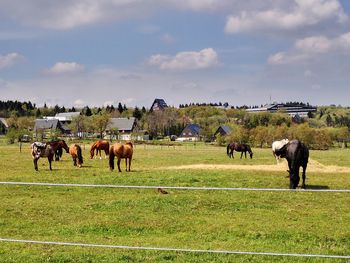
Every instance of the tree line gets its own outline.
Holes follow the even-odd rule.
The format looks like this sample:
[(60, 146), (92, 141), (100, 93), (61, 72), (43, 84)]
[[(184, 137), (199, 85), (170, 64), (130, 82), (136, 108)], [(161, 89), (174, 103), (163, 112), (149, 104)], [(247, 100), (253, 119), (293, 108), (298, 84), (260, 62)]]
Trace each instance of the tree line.
[[(255, 113), (247, 113), (244, 108), (237, 107), (225, 109), (221, 107), (195, 104), (190, 106), (177, 108), (170, 107), (163, 110), (151, 111), (143, 107), (128, 108), (120, 102), (116, 107), (109, 105), (102, 107), (65, 108), (57, 105), (53, 107), (39, 107), (29, 102), (8, 102), (0, 102), (0, 110), (2, 117), (6, 117), (10, 127), (9, 134), (17, 134), (13, 140), (32, 131), (35, 119), (44, 116), (52, 116), (59, 112), (78, 111), (82, 114), (73, 120), (69, 127), (73, 133), (87, 131), (102, 135), (110, 117), (136, 117), (138, 130), (147, 130), (152, 138), (162, 138), (174, 135), (179, 136), (186, 124), (195, 123), (201, 127), (201, 137), (207, 141), (215, 140), (219, 144), (223, 144), (236, 141), (249, 143), (256, 147), (268, 147), (272, 141), (284, 138), (298, 138), (314, 149), (326, 149), (333, 146), (346, 146), (350, 139), (350, 108), (338, 106), (330, 106), (318, 107), (317, 111), (307, 118), (295, 119), (282, 111), (274, 113), (263, 112)], [(222, 137), (218, 135), (215, 139), (214, 134), (220, 125), (228, 125), (233, 131), (230, 135)], [(297, 105), (309, 105), (300, 103)]]

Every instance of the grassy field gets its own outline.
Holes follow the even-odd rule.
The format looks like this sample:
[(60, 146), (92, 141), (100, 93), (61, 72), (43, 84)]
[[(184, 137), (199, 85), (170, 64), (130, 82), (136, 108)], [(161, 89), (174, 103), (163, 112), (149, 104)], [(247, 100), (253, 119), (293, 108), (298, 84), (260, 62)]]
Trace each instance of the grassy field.
[[(168, 190), (171, 194), (163, 195), (152, 189), (110, 189), (0, 185), (0, 237), (17, 239), (138, 246), (266, 252), (350, 255), (350, 193), (272, 192), (194, 191)], [(19, 154), (18, 145), (6, 145), (2, 143), (0, 147), (0, 181), (142, 185), (229, 187), (287, 188), (289, 184), (283, 165), (277, 166), (269, 149), (254, 149), (254, 159), (227, 159), (224, 148), (204, 145), (162, 146), (136, 145), (131, 173), (109, 172), (107, 160), (89, 159), (89, 144), (83, 144), (85, 163), (82, 169), (75, 168), (68, 154), (64, 154), (62, 161), (53, 163), (53, 171), (49, 171), (47, 160), (39, 159), (39, 172), (34, 171), (27, 143)], [(0, 242), (0, 262), (231, 262), (345, 262), (345, 260), (216, 254), (130, 250), (25, 244)], [(311, 189), (350, 189), (350, 172), (314, 172), (311, 165), (306, 184)], [(350, 168), (350, 149), (324, 151), (311, 151), (310, 155), (313, 162), (320, 165)], [(274, 168), (269, 170), (249, 168), (269, 165)], [(248, 169), (243, 169), (238, 165), (245, 165)], [(220, 165), (213, 168), (209, 165)]]

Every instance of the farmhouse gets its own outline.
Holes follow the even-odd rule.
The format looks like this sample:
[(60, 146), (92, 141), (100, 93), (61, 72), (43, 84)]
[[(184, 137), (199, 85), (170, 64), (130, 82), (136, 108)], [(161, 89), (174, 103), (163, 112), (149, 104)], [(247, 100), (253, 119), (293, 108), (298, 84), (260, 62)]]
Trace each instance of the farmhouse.
[(159, 110), (163, 110), (168, 107), (168, 106), (164, 100), (165, 99), (158, 99), (156, 98), (153, 103), (150, 109), (152, 111)]
[(257, 108), (247, 109), (247, 112), (253, 113), (260, 112), (270, 112), (272, 113), (280, 111), (285, 112), (291, 116), (293, 117), (297, 115), (303, 118), (308, 116), (309, 113), (316, 112), (317, 108), (308, 105), (294, 104), (272, 103), (274, 104), (267, 104), (262, 107)]
[(41, 139), (47, 138), (49, 133), (53, 132), (57, 132), (60, 134), (69, 134), (70, 130), (63, 125), (58, 119), (36, 119), (35, 122), (34, 129), (35, 137), (38, 138), (38, 135), (41, 135)]
[(148, 135), (147, 131), (142, 131), (138, 129), (137, 121), (135, 117), (129, 117), (127, 118), (110, 118), (110, 122), (108, 126), (107, 125), (106, 133), (111, 135), (109, 136), (113, 136), (113, 131), (118, 131), (118, 133), (115, 137), (116, 139), (121, 140), (127, 141), (134, 140), (146, 140), (148, 139)]
[(214, 138), (215, 137), (218, 135), (219, 135), (223, 136), (228, 135), (232, 132), (231, 128), (225, 125), (221, 125), (221, 127), (220, 125), (214, 134)]
[(0, 134), (6, 134), (7, 130), (8, 130), (9, 126), (5, 118), (0, 118)]
[(198, 124), (188, 124), (183, 130), (180, 135), (176, 140), (179, 141), (199, 141), (200, 139), (200, 128)]
[(71, 123), (72, 119), (80, 115), (80, 112), (65, 112), (63, 113), (57, 113), (55, 116), (51, 117), (45, 117), (45, 119), (52, 120), (52, 119), (56, 119), (60, 121), (63, 124)]

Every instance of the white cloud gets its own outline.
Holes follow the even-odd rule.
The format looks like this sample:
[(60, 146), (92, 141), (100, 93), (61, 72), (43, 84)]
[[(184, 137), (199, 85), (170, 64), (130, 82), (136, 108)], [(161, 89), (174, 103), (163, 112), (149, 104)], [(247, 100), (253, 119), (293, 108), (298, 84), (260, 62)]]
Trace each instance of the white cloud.
[(347, 20), (347, 16), (343, 10), (341, 5), (338, 0), (294, 0), (294, 5), (291, 7), (285, 6), (284, 9), (276, 7), (276, 4), (272, 4), (268, 9), (261, 11), (257, 11), (251, 10), (247, 11), (243, 11), (238, 15), (232, 15), (228, 17), (225, 30), (228, 33), (252, 32), (256, 31), (279, 30), (296, 30), (304, 27), (316, 25), (328, 20), (333, 20), (338, 23), (343, 23)]
[(23, 56), (17, 53), (11, 53), (4, 55), (0, 55), (0, 70), (6, 68), (13, 66), (15, 64), (20, 61), (24, 58)]
[(350, 32), (338, 36), (340, 37), (330, 38), (323, 36), (315, 36), (297, 40), (294, 45), (293, 49), (286, 52), (279, 52), (273, 55), (268, 58), (268, 64), (290, 64), (299, 62), (303, 62), (312, 59), (317, 58), (323, 55), (329, 54), (348, 53), (350, 52)]
[(80, 108), (84, 107), (85, 103), (85, 101), (81, 99), (76, 99), (73, 104), (74, 104), (74, 107)]
[(197, 52), (195, 51), (179, 52), (175, 56), (163, 55), (159, 54), (151, 56), (152, 57), (148, 60), (149, 65), (158, 66), (162, 70), (180, 71), (189, 70), (194, 70), (210, 68), (214, 67), (218, 65), (218, 57), (217, 53), (214, 49), (210, 48), (206, 48), (201, 50)]
[(75, 62), (57, 62), (55, 65), (45, 71), (48, 74), (56, 75), (67, 74), (82, 72), (84, 70), (84, 66)]

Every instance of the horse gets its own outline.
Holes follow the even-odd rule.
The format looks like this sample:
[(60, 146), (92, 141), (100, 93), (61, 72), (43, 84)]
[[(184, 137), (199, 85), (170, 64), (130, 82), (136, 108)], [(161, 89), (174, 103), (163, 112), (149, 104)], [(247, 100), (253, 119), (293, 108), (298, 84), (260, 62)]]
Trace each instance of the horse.
[(50, 170), (52, 170), (52, 166), (51, 165), (54, 155), (54, 151), (53, 147), (48, 144), (40, 142), (35, 142), (31, 144), (31, 154), (33, 158), (34, 166), (35, 170), (38, 171), (38, 167), (37, 163), (39, 158), (42, 157), (46, 157), (48, 158), (49, 166)]
[(302, 183), (301, 188), (305, 188), (306, 170), (308, 162), (309, 155), (309, 151), (307, 147), (301, 141), (297, 140), (293, 140), (288, 143), (284, 145), (281, 149), (276, 150), (275, 153), (279, 157), (287, 159), (288, 163), (289, 170), (288, 170), (290, 181), (290, 189), (295, 189), (298, 185), (300, 180), (299, 173), (300, 165), (303, 169), (302, 178)]
[(241, 152), (241, 156), (240, 159), (242, 159), (243, 153), (245, 154), (245, 158), (247, 157), (246, 152), (248, 152), (250, 156), (251, 160), (253, 156), (253, 153), (249, 145), (247, 144), (235, 143), (231, 143), (227, 145), (227, 154), (230, 158), (234, 158), (233, 151)]
[(58, 140), (54, 141), (48, 142), (54, 150), (55, 154), (55, 161), (59, 161), (59, 160), (62, 156), (62, 148), (66, 150), (66, 153), (69, 153), (69, 148), (64, 140)]
[(101, 150), (104, 150), (106, 159), (109, 154), (109, 142), (105, 140), (99, 140), (92, 144), (90, 151), (90, 156), (92, 160), (96, 149), (96, 159), (99, 152), (100, 158), (101, 159), (102, 159), (101, 154)]
[(115, 155), (118, 159), (117, 163), (118, 167), (118, 171), (121, 172), (120, 165), (121, 159), (125, 159), (126, 167), (126, 171), (130, 171), (131, 162), (133, 153), (133, 144), (130, 142), (128, 142), (124, 144), (116, 143), (110, 146), (109, 155), (109, 166), (111, 171), (115, 170), (114, 169), (114, 161)]
[(78, 166), (79, 168), (81, 167), (83, 163), (83, 159), (81, 147), (77, 144), (71, 144), (69, 147), (69, 152), (72, 157), (74, 166)]
[(274, 141), (272, 144), (272, 152), (274, 157), (275, 157), (277, 164), (279, 163), (280, 157), (275, 154), (276, 150), (277, 150), (281, 149), (284, 145), (288, 143), (290, 141), (287, 139), (283, 139), (279, 141)]

